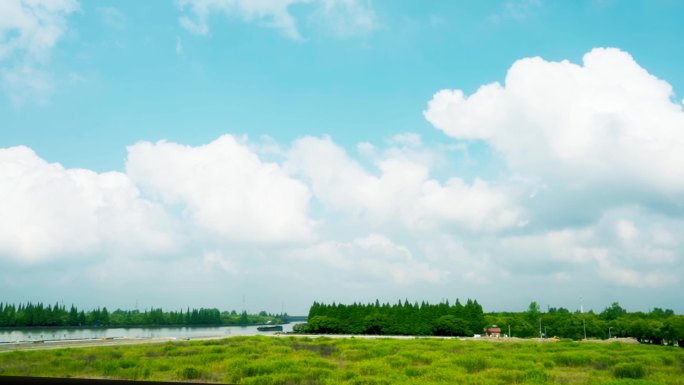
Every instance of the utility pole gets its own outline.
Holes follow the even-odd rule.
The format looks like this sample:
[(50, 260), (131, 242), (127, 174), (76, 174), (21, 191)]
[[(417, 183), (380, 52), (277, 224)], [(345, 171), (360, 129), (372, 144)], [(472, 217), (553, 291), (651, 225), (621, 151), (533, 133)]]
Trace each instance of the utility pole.
[(540, 339), (544, 338), (543, 337), (542, 332), (542, 327), (541, 318), (539, 318), (539, 329)]
[(610, 340), (611, 338), (611, 331), (612, 327), (609, 327), (608, 330), (608, 336)]
[(586, 325), (584, 317), (583, 319), (583, 325), (584, 337), (585, 341), (587, 339), (586, 330)]

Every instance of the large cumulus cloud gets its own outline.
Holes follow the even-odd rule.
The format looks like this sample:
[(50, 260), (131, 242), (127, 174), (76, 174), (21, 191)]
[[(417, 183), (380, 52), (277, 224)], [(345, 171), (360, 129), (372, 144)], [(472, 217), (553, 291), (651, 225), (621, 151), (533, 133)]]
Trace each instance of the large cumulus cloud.
[(189, 219), (209, 233), (233, 243), (282, 243), (306, 241), (313, 237), (314, 223), (308, 216), (310, 194), (306, 185), (300, 181), (289, 177), (277, 163), (265, 163), (245, 144), (228, 134), (204, 146), (192, 147), (163, 141), (155, 143), (143, 142), (130, 146), (126, 167), (130, 177), (148, 193), (159, 198), (167, 205), (180, 205)]
[(337, 145), (329, 138), (304, 137), (294, 143), (289, 153), (287, 167), (310, 182), (316, 198), (332, 210), (342, 211), (378, 226), (391, 226), (397, 223), (409, 230), (431, 231), (452, 227), (467, 231), (489, 232), (516, 226), (522, 223), (522, 213), (505, 192), (479, 178), (470, 184), (455, 176), (443, 183), (430, 176), (430, 165), (395, 148), (374, 160), (377, 172), (369, 170), (348, 155), (344, 149)]
[(567, 61), (550, 62), (538, 57), (522, 59), (514, 63), (507, 73), (505, 84), (493, 83), (484, 86), (468, 97), (460, 90), (443, 90), (434, 95), (425, 113), (426, 118), (436, 127), (454, 138), (485, 141), (503, 156), (513, 171), (539, 176), (550, 181), (562, 181), (568, 189), (583, 189), (609, 185), (621, 185), (659, 195), (682, 194), (684, 190), (684, 115), (681, 105), (673, 100), (673, 90), (669, 84), (648, 73), (627, 53), (613, 48), (605, 49), (599, 48), (585, 54), (582, 66)]
[(470, 96), (458, 89), (437, 91), (423, 115), (437, 128), (449, 136), (467, 143), (484, 142), (505, 160), (512, 177), (508, 182), (526, 186), (530, 194), (517, 200), (529, 216), (530, 222), (523, 233), (500, 237), (487, 246), (479, 248), (479, 252), (496, 256), (493, 261), (511, 273), (553, 276), (570, 279), (578, 275), (591, 276), (623, 286), (644, 288), (675, 285), (682, 268), (681, 240), (671, 232), (682, 219), (684, 184), (684, 115), (681, 104), (675, 100), (672, 87), (643, 68), (626, 52), (612, 48), (597, 48), (584, 55), (581, 66), (568, 61), (552, 62), (538, 57), (521, 59), (511, 66), (503, 83), (485, 84)]
[(66, 169), (58, 163), (48, 163), (26, 146), (0, 149), (0, 258), (26, 262), (37, 262), (58, 258), (90, 257), (96, 259), (115, 253), (142, 255), (169, 252), (176, 247), (175, 225), (162, 207), (141, 197), (138, 189), (126, 174), (117, 172), (97, 173), (84, 169)]

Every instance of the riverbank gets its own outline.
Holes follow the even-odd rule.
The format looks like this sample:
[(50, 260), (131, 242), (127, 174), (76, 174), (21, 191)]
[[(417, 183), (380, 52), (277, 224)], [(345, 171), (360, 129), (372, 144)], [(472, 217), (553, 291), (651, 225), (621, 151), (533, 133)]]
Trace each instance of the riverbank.
[(61, 340), (35, 341), (31, 342), (25, 341), (13, 343), (4, 343), (0, 344), (0, 352), (35, 350), (63, 349), (70, 348), (81, 348), (103, 346), (115, 346), (139, 344), (168, 342), (177, 340), (174, 338), (95, 338), (91, 339)]
[[(197, 341), (218, 340), (235, 337), (245, 337), (237, 335), (233, 336), (229, 335), (218, 336), (214, 335), (181, 338), (173, 337), (145, 337), (141, 338), (133, 337), (99, 338), (64, 340), (24, 341), (13, 343), (0, 343), (0, 352), (36, 350), (64, 349), (69, 348), (82, 348), (106, 346), (116, 346), (159, 343), (179, 341)], [(485, 341), (495, 343), (554, 343), (560, 340), (552, 338), (541, 339), (537, 338), (531, 339), (525, 339), (513, 337), (498, 338), (492, 337), (460, 337), (438, 336), (395, 336), (373, 335), (355, 335), (321, 334), (317, 335), (285, 333), (275, 333), (273, 334), (258, 334), (263, 336), (281, 338), (293, 337), (304, 339), (314, 339), (318, 338), (331, 339), (359, 339), (376, 340), (381, 339), (404, 340), (449, 340), (472, 341)], [(609, 343), (613, 342), (631, 344), (638, 344), (637, 340), (630, 338), (614, 338), (610, 340), (585, 340), (576, 342), (591, 343)]]

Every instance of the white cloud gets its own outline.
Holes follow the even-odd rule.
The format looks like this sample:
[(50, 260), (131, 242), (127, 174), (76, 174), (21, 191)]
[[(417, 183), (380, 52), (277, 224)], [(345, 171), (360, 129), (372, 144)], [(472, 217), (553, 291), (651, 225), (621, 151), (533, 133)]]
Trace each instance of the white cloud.
[(182, 27), (194, 34), (203, 35), (209, 34), (209, 18), (215, 14), (222, 14), (229, 17), (236, 17), (247, 22), (254, 22), (260, 25), (276, 29), (291, 39), (298, 40), (303, 39), (294, 16), (290, 13), (290, 8), (295, 5), (300, 5), (309, 10), (313, 9), (309, 20), (324, 30), (329, 31), (340, 37), (348, 37), (368, 33), (377, 27), (376, 16), (367, 1), (357, 0), (261, 0), (257, 1), (249, 0), (176, 0), (182, 11), (189, 10), (190, 15), (181, 16), (178, 21)]
[(51, 164), (38, 157), (31, 149), (24, 146), (0, 149), (0, 258), (28, 262), (35, 262), (58, 258), (80, 257), (89, 256), (95, 258), (120, 253), (139, 255), (152, 255), (169, 252), (176, 247), (172, 222), (158, 206), (140, 197), (137, 189), (126, 175), (117, 172), (97, 173), (82, 169), (66, 169), (55, 163)]
[(650, 74), (636, 63), (630, 55), (620, 50), (597, 48), (586, 54), (580, 66), (567, 61), (549, 62), (537, 57), (518, 60), (508, 71), (504, 85), (497, 83), (485, 85), (468, 97), (460, 90), (443, 90), (434, 95), (425, 113), (426, 118), (436, 127), (448, 135), (460, 139), (485, 141), (504, 157), (513, 172), (535, 178), (560, 190), (593, 192), (607, 190), (649, 194), (669, 200), (684, 193), (684, 114), (681, 106), (672, 100), (673, 93), (670, 85)]
[(335, 269), (336, 273), (343, 275), (333, 278), (348, 281), (366, 281), (369, 276), (375, 279), (387, 280), (397, 284), (404, 285), (422, 282), (437, 283), (442, 281), (448, 276), (448, 272), (433, 268), (428, 263), (417, 260), (407, 247), (396, 244), (386, 237), (378, 234), (372, 234), (347, 242), (327, 241), (303, 249), (297, 250), (291, 254), (298, 263), (322, 265)]
[(502, 4), (499, 11), (489, 16), (489, 20), (495, 23), (499, 23), (506, 20), (523, 21), (527, 19), (534, 14), (536, 10), (543, 6), (542, 0), (508, 0)]
[(183, 51), (183, 46), (180, 37), (177, 37), (176, 40), (175, 51), (177, 55), (182, 55)]
[(97, 9), (97, 10), (101, 17), (103, 22), (107, 25), (115, 29), (122, 30), (126, 29), (126, 18), (125, 14), (118, 9), (114, 7), (101, 7)]
[(620, 220), (616, 225), (616, 232), (618, 236), (623, 242), (628, 243), (634, 240), (639, 236), (639, 232), (631, 221), (625, 220)]
[(51, 78), (43, 67), (49, 60), (51, 51), (67, 29), (66, 17), (80, 8), (76, 0), (8, 0), (0, 2), (0, 69), (3, 88), (15, 106), (20, 106), (27, 101), (35, 99), (39, 102), (44, 102), (52, 91), (53, 87)]
[[(514, 205), (505, 193), (478, 179), (469, 185), (459, 178), (450, 178), (445, 184), (430, 178), (428, 166), (418, 158), (394, 148), (390, 149), (375, 162), (379, 172), (377, 176), (366, 170), (340, 147), (327, 138), (304, 137), (294, 143), (288, 157), (287, 168), (309, 180), (316, 198), (331, 209), (369, 220), (376, 224), (390, 224), (398, 222), (408, 229), (426, 230), (455, 225), (465, 229), (480, 231), (489, 231), (516, 226), (522, 217), (521, 210)], [(412, 144), (417, 144), (416, 138), (404, 136), (401, 140), (409, 138)]]
[(214, 13), (222, 13), (228, 16), (236, 16), (246, 21), (262, 23), (269, 27), (281, 30), (283, 34), (297, 41), (301, 38), (294, 19), (287, 9), (292, 5), (303, 1), (299, 0), (261, 0), (257, 1), (239, 0), (178, 0), (177, 3), (181, 9), (189, 8), (194, 16), (194, 20), (186, 16), (181, 17), (179, 21), (184, 28), (193, 33), (201, 35), (209, 34), (208, 18)]
[(579, 228), (547, 231), (537, 234), (528, 234), (505, 236), (495, 241), (496, 245), (491, 249), (491, 253), (497, 256), (495, 262), (514, 274), (529, 274), (533, 275), (563, 273), (583, 274), (614, 282), (620, 285), (632, 287), (649, 287), (670, 286), (679, 282), (678, 276), (683, 268), (682, 252), (683, 240), (681, 236), (676, 236), (665, 228), (678, 228), (684, 224), (681, 219), (672, 219), (637, 208), (620, 208), (605, 212), (595, 223)]
[(18, 65), (12, 68), (0, 68), (0, 78), (3, 89), (9, 97), (12, 104), (16, 107), (22, 106), (26, 101), (31, 100), (35, 101), (38, 105), (43, 105), (47, 103), (54, 90), (54, 85), (51, 76), (46, 72), (31, 65)]
[(636, 269), (621, 267), (612, 263), (609, 259), (602, 256), (597, 256), (597, 260), (599, 269), (599, 275), (610, 280), (625, 286), (640, 288), (670, 286), (678, 282), (677, 276), (671, 272), (659, 270), (654, 272), (644, 272)]
[(225, 135), (206, 145), (193, 147), (162, 141), (155, 143), (141, 142), (129, 147), (126, 168), (132, 179), (148, 193), (158, 197), (168, 205), (181, 205), (190, 219), (208, 233), (227, 242), (248, 243), (283, 243), (307, 241), (314, 237), (314, 223), (308, 216), (310, 193), (306, 185), (287, 176), (278, 164), (262, 162), (245, 141), (240, 141), (229, 135)]
[(417, 248), (430, 262), (444, 266), (450, 266), (450, 276), (459, 278), (470, 283), (474, 283), (480, 285), (486, 285), (496, 281), (504, 273), (497, 264), (493, 262), (489, 256), (482, 254), (478, 247), (472, 245), (466, 246), (466, 241), (460, 239), (452, 234), (441, 234), (436, 236), (421, 236), (417, 241)]
[(228, 258), (219, 250), (212, 250), (204, 253), (203, 257), (203, 261), (206, 269), (210, 270), (219, 269), (224, 272), (233, 274), (237, 272), (234, 262), (229, 258)]
[[(526, 196), (503, 185), (476, 179), (470, 183), (454, 177), (441, 181), (429, 176), (438, 157), (416, 135), (405, 134), (390, 138), (385, 148), (366, 144), (371, 164), (361, 164), (329, 138), (302, 137), (287, 148), (267, 138), (257, 144), (227, 134), (206, 145), (194, 147), (165, 142), (141, 142), (128, 148), (127, 173), (98, 173), (46, 163), (25, 146), (0, 150), (0, 259), (64, 266), (70, 257), (90, 259), (86, 271), (60, 267), (65, 279), (56, 286), (69, 287), (78, 279), (77, 271), (85, 271), (91, 279), (82, 287), (98, 282), (124, 290), (142, 281), (161, 287), (174, 283), (187, 293), (245, 288), (266, 294), (274, 281), (315, 276), (303, 286), (327, 298), (355, 300), (365, 295), (425, 299), (443, 297), (445, 290), (492, 301), (510, 286), (524, 302), (542, 286), (564, 285), (561, 293), (548, 294), (549, 301), (558, 296), (573, 297), (579, 286), (596, 292), (612, 285), (620, 290), (676, 290), (683, 268), (684, 238), (676, 230), (684, 226), (684, 220), (632, 205), (600, 212), (595, 222), (556, 229), (517, 226), (527, 213)], [(19, 287), (23, 286), (16, 280), (4, 284)], [(44, 277), (60, 276), (56, 272), (42, 273)], [(264, 161), (268, 158), (280, 159), (280, 163)], [(312, 300), (304, 294), (301, 301)]]
[(321, 29), (330, 31), (334, 35), (341, 37), (347, 37), (363, 35), (367, 34), (378, 28), (378, 24), (376, 16), (368, 1), (358, 0), (320, 0), (320, 7), (310, 16), (310, 21), (314, 24), (318, 25)]
[(391, 143), (408, 146), (409, 147), (417, 148), (422, 146), (422, 140), (419, 134), (412, 133), (404, 133), (395, 135), (391, 139)]

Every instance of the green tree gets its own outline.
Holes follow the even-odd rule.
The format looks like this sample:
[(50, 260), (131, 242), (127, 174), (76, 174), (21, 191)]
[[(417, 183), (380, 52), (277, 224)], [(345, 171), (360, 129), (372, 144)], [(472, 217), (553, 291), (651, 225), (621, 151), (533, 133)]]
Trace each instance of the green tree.
[(244, 326), (249, 324), (249, 320), (246, 311), (243, 311), (240, 316), (239, 321), (239, 325), (240, 325)]
[(305, 323), (298, 323), (294, 325), (293, 326), (292, 330), (294, 333), (303, 334), (307, 332), (307, 324)]
[(676, 345), (680, 347), (684, 347), (684, 315), (673, 315), (666, 320), (664, 324), (663, 331), (664, 336), (671, 344)]
[(316, 316), (309, 319), (307, 323), (307, 331), (312, 333), (331, 334), (336, 334), (341, 332), (342, 326), (339, 320), (335, 318), (324, 316)]
[(626, 310), (621, 307), (618, 302), (613, 302), (610, 307), (605, 308), (603, 312), (600, 313), (600, 315), (603, 319), (611, 321), (619, 318), (626, 314)]
[(438, 318), (435, 322), (433, 326), (433, 334), (440, 336), (471, 336), (473, 335), (472, 331), (468, 328), (466, 321), (453, 315), (446, 315)]
[(100, 324), (103, 326), (108, 326), (110, 322), (109, 317), (109, 313), (106, 307), (104, 307), (101, 312), (100, 315)]
[(378, 335), (383, 334), (387, 334), (390, 324), (388, 317), (378, 312), (375, 312), (365, 317), (363, 321), (363, 329), (362, 333), (367, 334)]

